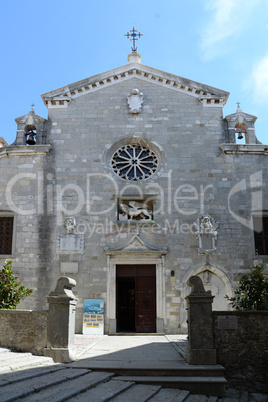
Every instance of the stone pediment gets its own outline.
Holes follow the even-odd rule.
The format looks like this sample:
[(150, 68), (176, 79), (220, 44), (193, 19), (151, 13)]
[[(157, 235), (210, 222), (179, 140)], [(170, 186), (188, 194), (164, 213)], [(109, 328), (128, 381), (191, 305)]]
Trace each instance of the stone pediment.
[(104, 250), (107, 255), (118, 254), (155, 254), (164, 255), (168, 253), (168, 249), (166, 246), (158, 247), (150, 245), (144, 241), (136, 234), (134, 234), (131, 239), (117, 247), (113, 248), (108, 246), (105, 247)]
[(41, 95), (44, 103), (48, 108), (66, 108), (71, 101), (76, 98), (125, 81), (135, 78), (152, 83), (156, 85), (194, 97), (200, 100), (205, 107), (223, 107), (227, 101), (229, 93), (225, 91), (209, 86), (175, 75), (138, 63), (133, 62), (126, 65), (88, 78), (48, 92)]

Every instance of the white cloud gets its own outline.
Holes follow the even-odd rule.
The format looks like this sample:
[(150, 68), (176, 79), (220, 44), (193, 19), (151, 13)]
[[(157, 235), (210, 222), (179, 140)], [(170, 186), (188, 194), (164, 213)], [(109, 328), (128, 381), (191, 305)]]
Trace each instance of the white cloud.
[(201, 33), (201, 38), (200, 47), (202, 51), (203, 59), (207, 61), (211, 60), (222, 54), (227, 52), (232, 42), (227, 43), (229, 38), (233, 41), (235, 35), (240, 34), (247, 26), (247, 21), (250, 17), (250, 12), (259, 2), (259, 0), (205, 0), (205, 8), (209, 15), (209, 19), (206, 24), (206, 26)]
[(267, 101), (268, 93), (268, 54), (264, 57), (254, 66), (252, 74), (253, 82), (254, 93), (255, 101), (258, 102)]

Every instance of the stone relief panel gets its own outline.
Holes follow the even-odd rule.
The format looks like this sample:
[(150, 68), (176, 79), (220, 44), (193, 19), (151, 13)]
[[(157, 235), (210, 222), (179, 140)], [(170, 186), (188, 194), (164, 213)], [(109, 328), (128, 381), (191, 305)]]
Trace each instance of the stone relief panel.
[(199, 243), (199, 252), (202, 253), (207, 254), (216, 251), (216, 245), (218, 222), (216, 222), (214, 218), (207, 214), (205, 214), (198, 218), (198, 220), (194, 223), (193, 227), (195, 231), (197, 239), (198, 239)]
[(133, 114), (139, 114), (141, 111), (142, 106), (143, 102), (143, 93), (142, 93), (137, 89), (132, 89), (131, 93), (127, 95), (128, 104), (129, 108), (129, 112)]
[(118, 221), (124, 221), (122, 222), (129, 221), (152, 221), (153, 219), (153, 203), (149, 201), (144, 200), (140, 201), (134, 200), (120, 200), (119, 198), (118, 203)]

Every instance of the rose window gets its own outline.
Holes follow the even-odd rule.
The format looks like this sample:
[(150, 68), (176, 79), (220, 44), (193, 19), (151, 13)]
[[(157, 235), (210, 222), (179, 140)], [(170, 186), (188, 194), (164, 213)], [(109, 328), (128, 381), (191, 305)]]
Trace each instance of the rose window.
[(157, 170), (158, 164), (158, 159), (155, 153), (146, 146), (136, 145), (126, 145), (121, 147), (113, 154), (111, 163), (114, 171), (117, 175), (124, 179), (129, 180), (136, 181), (148, 178)]

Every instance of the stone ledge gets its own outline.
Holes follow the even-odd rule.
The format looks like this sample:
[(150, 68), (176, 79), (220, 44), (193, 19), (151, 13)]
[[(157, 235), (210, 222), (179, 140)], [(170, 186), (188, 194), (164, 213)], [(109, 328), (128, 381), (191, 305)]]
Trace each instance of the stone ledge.
[(225, 143), (220, 145), (220, 147), (225, 154), (251, 154), (255, 155), (257, 154), (268, 155), (268, 145), (258, 144), (231, 144)]
[(0, 151), (0, 159), (5, 157), (16, 156), (28, 156), (35, 155), (33, 156), (40, 155), (45, 155), (49, 153), (51, 149), (51, 145), (49, 144), (47, 145), (34, 145), (30, 146), (24, 145), (17, 145), (6, 147), (1, 148)]

